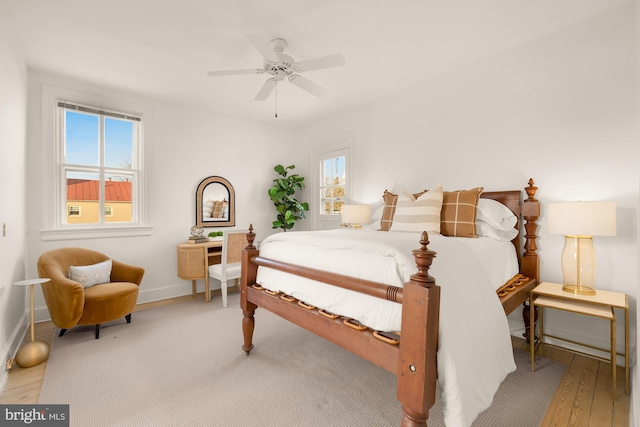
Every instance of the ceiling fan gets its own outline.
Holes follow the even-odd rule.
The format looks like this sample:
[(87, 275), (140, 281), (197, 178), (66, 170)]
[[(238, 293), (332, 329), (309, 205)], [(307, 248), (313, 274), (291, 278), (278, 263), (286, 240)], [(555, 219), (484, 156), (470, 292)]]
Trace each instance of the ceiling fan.
[(286, 78), (292, 84), (318, 97), (324, 96), (328, 93), (327, 89), (300, 75), (299, 73), (345, 65), (345, 58), (340, 54), (335, 54), (302, 61), (297, 61), (291, 56), (283, 52), (288, 45), (287, 41), (281, 38), (274, 38), (266, 45), (259, 35), (249, 34), (248, 38), (264, 59), (263, 67), (256, 69), (230, 70), (211, 71), (206, 74), (210, 76), (221, 76), (245, 74), (268, 74), (273, 76), (266, 80), (254, 100), (266, 100), (279, 82)]

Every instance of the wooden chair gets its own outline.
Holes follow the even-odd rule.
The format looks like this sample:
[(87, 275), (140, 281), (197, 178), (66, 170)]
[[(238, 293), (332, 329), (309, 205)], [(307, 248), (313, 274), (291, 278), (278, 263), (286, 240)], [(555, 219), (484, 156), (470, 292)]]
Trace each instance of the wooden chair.
[(241, 275), (241, 257), (242, 251), (247, 245), (247, 241), (246, 236), (247, 230), (234, 230), (232, 231), (225, 231), (223, 235), (223, 241), (221, 263), (210, 265), (208, 268), (210, 277), (219, 280), (222, 298), (223, 307), (227, 307), (227, 294), (228, 280), (235, 280), (237, 282)]

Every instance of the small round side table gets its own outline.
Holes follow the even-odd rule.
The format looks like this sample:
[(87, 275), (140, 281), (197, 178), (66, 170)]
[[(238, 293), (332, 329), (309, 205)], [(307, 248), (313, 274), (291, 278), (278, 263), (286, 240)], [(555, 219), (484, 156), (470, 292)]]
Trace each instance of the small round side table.
[(30, 316), (31, 342), (25, 344), (17, 351), (15, 358), (16, 363), (21, 367), (24, 368), (35, 366), (46, 360), (49, 354), (49, 345), (42, 341), (35, 341), (34, 328), (34, 285), (44, 283), (49, 281), (49, 278), (41, 278), (37, 279), (29, 279), (13, 283), (13, 285), (20, 286), (30, 286)]

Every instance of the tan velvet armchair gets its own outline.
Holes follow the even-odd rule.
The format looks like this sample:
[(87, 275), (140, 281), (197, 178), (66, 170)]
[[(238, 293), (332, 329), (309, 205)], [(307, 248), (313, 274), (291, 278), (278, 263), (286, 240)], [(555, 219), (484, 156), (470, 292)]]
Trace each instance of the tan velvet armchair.
[(131, 314), (137, 302), (139, 287), (144, 274), (144, 268), (128, 265), (112, 259), (111, 277), (104, 283), (85, 288), (81, 283), (69, 279), (69, 271), (71, 266), (90, 266), (109, 260), (108, 256), (96, 251), (80, 248), (61, 248), (45, 252), (39, 257), (37, 265), (39, 277), (52, 279), (42, 285), (42, 290), (53, 324), (61, 330), (60, 337), (70, 328), (77, 325), (95, 325), (95, 339), (99, 338), (100, 324), (125, 317), (127, 323), (131, 323)]

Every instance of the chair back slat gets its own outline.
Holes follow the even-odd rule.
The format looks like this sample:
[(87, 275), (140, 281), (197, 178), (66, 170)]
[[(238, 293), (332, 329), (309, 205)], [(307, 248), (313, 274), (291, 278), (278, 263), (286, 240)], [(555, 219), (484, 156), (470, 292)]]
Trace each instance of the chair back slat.
[(226, 244), (226, 263), (229, 264), (234, 263), (241, 262), (242, 250), (247, 246), (246, 231), (240, 232), (228, 232)]

